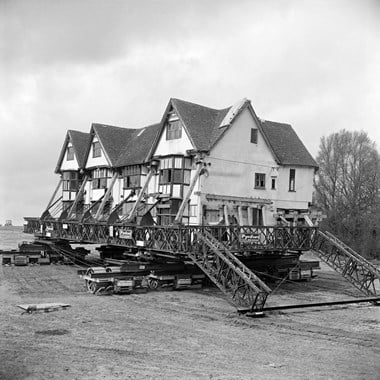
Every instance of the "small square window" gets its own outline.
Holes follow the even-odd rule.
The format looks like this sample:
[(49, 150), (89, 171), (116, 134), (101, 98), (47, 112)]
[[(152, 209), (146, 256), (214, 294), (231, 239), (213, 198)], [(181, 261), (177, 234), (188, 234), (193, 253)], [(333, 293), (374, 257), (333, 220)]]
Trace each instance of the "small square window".
[(182, 136), (182, 126), (179, 120), (178, 120), (170, 122), (167, 126), (167, 130), (166, 139), (169, 140), (180, 139)]
[(254, 128), (251, 128), (251, 143), (257, 144), (258, 140), (258, 130)]
[(255, 188), (258, 189), (265, 189), (265, 173), (255, 173)]

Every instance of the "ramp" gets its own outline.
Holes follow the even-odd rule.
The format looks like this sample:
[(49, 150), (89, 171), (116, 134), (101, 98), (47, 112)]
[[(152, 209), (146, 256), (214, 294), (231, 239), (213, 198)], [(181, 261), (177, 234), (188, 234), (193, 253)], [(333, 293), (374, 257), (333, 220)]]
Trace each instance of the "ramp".
[(340, 274), (353, 285), (360, 290), (364, 295), (375, 296), (380, 294), (380, 272), (378, 268), (368, 261), (355, 251), (329, 232), (318, 231), (313, 246), (313, 251), (317, 254), (319, 258)]
[(195, 232), (195, 237), (191, 252), (186, 252), (189, 257), (210, 279), (227, 297), (228, 300), (239, 310), (245, 310), (249, 309), (255, 312), (262, 311), (271, 289), (238, 259), (233, 255), (225, 245), (212, 236), (210, 232), (205, 230)]

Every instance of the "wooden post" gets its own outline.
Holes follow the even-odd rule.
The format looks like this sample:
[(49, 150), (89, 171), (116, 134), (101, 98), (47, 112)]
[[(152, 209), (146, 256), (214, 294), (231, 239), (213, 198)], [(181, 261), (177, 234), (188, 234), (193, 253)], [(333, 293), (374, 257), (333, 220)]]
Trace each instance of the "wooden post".
[(253, 217), (252, 212), (253, 214), (253, 209), (252, 207), (248, 207), (247, 209), (248, 217), (248, 225), (252, 226), (253, 224)]
[(181, 204), (174, 220), (174, 223), (179, 224), (177, 223), (181, 223), (183, 214), (184, 212), (191, 195), (194, 189), (196, 183), (201, 174), (203, 167), (203, 162), (199, 162), (194, 176), (192, 180), (186, 195), (183, 200)]
[(240, 226), (244, 225), (243, 216), (242, 210), (242, 206), (238, 206), (238, 212), (239, 220), (239, 224)]
[(111, 180), (111, 182), (108, 188), (98, 209), (94, 218), (96, 220), (98, 220), (102, 213), (104, 208), (105, 204), (108, 200), (112, 191), (114, 184), (117, 178), (118, 174), (119, 173), (115, 172)]
[(77, 194), (75, 199), (69, 210), (67, 217), (69, 220), (74, 211), (84, 191), (85, 184), (87, 183), (89, 177), (86, 175)]

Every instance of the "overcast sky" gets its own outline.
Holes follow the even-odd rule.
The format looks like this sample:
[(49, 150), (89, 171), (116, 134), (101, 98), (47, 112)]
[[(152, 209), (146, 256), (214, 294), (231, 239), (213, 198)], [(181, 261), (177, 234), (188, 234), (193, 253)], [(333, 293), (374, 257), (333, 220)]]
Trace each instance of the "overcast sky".
[(245, 96), (250, 99), (257, 114), (265, 119), (290, 123), (313, 155), (317, 154), (320, 137), (342, 129), (363, 130), (380, 146), (380, 1), (373, 0), (315, 1), (290, 0), (264, 1), (178, 0), (140, 1), (76, 0), (70, 1), (0, 0), (0, 223), (12, 218), (15, 224), (22, 224), (24, 216), (39, 216), (45, 207), (59, 179), (54, 170), (67, 128), (88, 132), (92, 121), (126, 127), (140, 127), (159, 121), (170, 98), (175, 97), (216, 108), (225, 108)]

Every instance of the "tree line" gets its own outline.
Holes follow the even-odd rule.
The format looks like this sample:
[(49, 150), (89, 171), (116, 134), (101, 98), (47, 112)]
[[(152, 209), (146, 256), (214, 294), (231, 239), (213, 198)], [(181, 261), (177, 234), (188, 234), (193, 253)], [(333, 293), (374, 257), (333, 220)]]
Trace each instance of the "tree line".
[(314, 203), (322, 210), (326, 217), (321, 224), (321, 228), (331, 232), (364, 256), (380, 258), (380, 156), (375, 143), (369, 138), (366, 132), (352, 132), (344, 130), (321, 138), (317, 161), (319, 169), (315, 178), (315, 196)]

